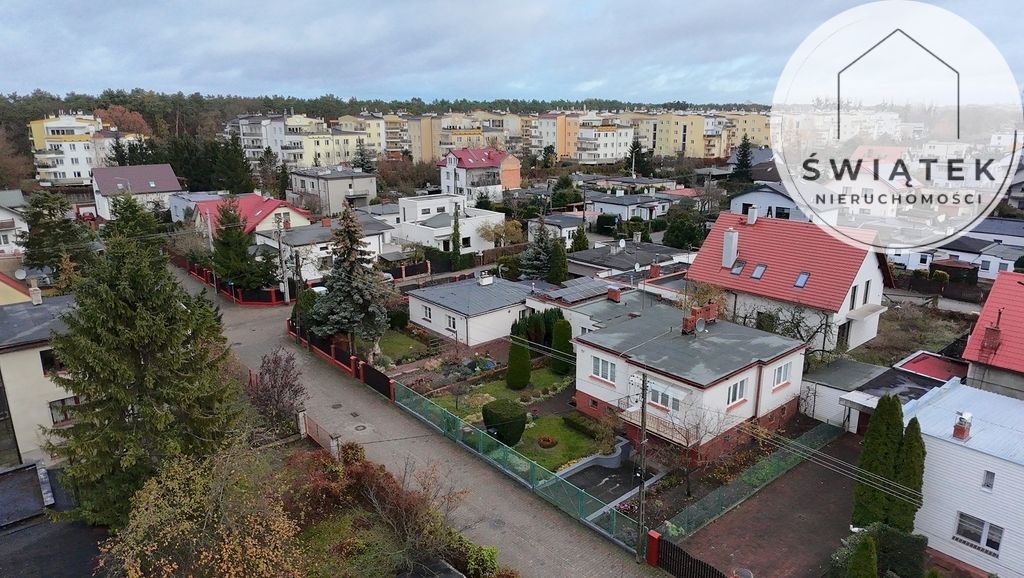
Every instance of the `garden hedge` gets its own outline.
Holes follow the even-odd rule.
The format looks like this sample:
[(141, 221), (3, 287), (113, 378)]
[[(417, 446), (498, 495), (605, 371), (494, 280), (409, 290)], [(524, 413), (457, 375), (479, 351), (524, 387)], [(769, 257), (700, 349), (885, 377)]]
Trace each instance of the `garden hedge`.
[(831, 578), (846, 578), (852, 556), (861, 541), (866, 537), (871, 537), (876, 544), (879, 576), (891, 572), (901, 578), (924, 578), (925, 551), (927, 547), (927, 538), (921, 535), (909, 534), (881, 523), (876, 523), (869, 526), (862, 531), (847, 538), (845, 544), (833, 553), (831, 559), (830, 570), (827, 576)]

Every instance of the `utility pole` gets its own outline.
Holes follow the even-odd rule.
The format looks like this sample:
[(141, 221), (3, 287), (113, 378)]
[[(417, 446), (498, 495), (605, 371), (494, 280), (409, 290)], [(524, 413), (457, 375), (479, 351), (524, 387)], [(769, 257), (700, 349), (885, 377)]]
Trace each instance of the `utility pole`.
[[(208, 249), (210, 253), (212, 262), (214, 249), (213, 244), (213, 229), (210, 209), (207, 207), (206, 216), (208, 239)], [(215, 268), (211, 267), (211, 271), (213, 275), (214, 293), (216, 295), (218, 291), (217, 280)]]
[(647, 441), (647, 412), (646, 407), (648, 394), (647, 375), (645, 371), (641, 375), (641, 422), (639, 440), (640, 452), (638, 482), (638, 494), (639, 506), (638, 515), (637, 542), (635, 546), (637, 564), (645, 562), (642, 552), (642, 541), (646, 539), (644, 532), (645, 504), (646, 445)]
[(278, 248), (279, 264), (282, 277), (284, 300), (284, 304), (290, 304), (290, 290), (288, 282), (288, 269), (285, 264), (282, 239), (282, 214), (275, 214), (276, 238)]

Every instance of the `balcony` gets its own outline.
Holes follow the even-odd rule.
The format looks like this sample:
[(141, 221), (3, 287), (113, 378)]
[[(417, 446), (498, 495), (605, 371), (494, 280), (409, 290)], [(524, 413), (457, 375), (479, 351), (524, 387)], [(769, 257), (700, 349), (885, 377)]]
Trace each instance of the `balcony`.
[(473, 180), (468, 183), (468, 186), (472, 188), (475, 187), (500, 186), (501, 182), (499, 178), (482, 178), (480, 179)]
[[(657, 415), (658, 412), (648, 410), (647, 415), (647, 431), (686, 448), (692, 440), (692, 436), (688, 434), (685, 427), (680, 423), (675, 423), (670, 419)], [(631, 396), (617, 401), (620, 411), (619, 416), (626, 422), (638, 427), (641, 425), (641, 408), (630, 409), (631, 405), (636, 405)]]
[(37, 157), (34, 162), (34, 166), (38, 168), (54, 168), (58, 165), (56, 163), (53, 159), (47, 158), (39, 158)]
[(33, 152), (34, 156), (38, 158), (51, 158), (64, 155), (64, 151), (57, 149), (40, 149)]
[(299, 143), (288, 143), (290, 144), (285, 144), (281, 146), (282, 151), (289, 150), (303, 150), (303, 145)]

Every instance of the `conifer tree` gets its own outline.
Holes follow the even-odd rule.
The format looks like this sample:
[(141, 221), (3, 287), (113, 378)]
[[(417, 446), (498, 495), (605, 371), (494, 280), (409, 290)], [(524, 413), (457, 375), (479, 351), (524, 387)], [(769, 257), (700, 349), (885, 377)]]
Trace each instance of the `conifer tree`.
[(564, 242), (560, 237), (552, 241), (550, 245), (549, 262), (548, 271), (546, 279), (549, 283), (556, 284), (560, 284), (568, 279), (568, 271), (567, 256), (565, 250)]
[(266, 147), (257, 162), (256, 170), (256, 174), (262, 196), (275, 196), (278, 173), (278, 155), (272, 151), (270, 147)]
[(521, 255), (520, 272), (527, 279), (546, 279), (550, 262), (551, 240), (550, 232), (544, 224), (542, 217), (540, 222), (536, 227), (534, 237), (529, 246)]
[[(904, 432), (896, 462), (894, 481), (902, 486), (917, 492), (921, 492), (923, 485), (924, 464), (926, 452), (918, 420), (915, 416), (909, 422)], [(921, 506), (921, 500), (907, 496), (902, 499), (890, 495), (886, 524), (908, 533), (913, 531), (916, 514)]]
[(368, 361), (372, 364), (376, 355), (380, 353), (379, 341), (388, 327), (387, 302), (390, 296), (390, 291), (381, 274), (370, 266), (369, 252), (364, 248), (362, 228), (353, 210), (347, 207), (339, 218), (333, 235), (334, 249), (334, 260), (332, 270), (325, 280), (326, 294), (318, 297), (312, 311), (312, 332), (324, 337), (347, 335), (351, 346), (356, 336), (373, 344)]
[(71, 259), (70, 255), (63, 253), (56, 271), (58, 277), (53, 287), (61, 294), (67, 294), (71, 292), (75, 285), (82, 277), (78, 271), (75, 264)]
[(287, 165), (281, 163), (277, 177), (276, 195), (278, 199), (286, 200), (287, 196), (287, 191), (290, 186), (290, 176)]
[(554, 322), (552, 333), (552, 348), (558, 352), (550, 357), (550, 367), (553, 372), (560, 375), (568, 375), (573, 372), (574, 365), (570, 360), (575, 358), (571, 343), (570, 344), (572, 331), (570, 323), (564, 319), (560, 319)]
[(131, 195), (120, 195), (110, 198), (113, 220), (106, 223), (100, 231), (100, 236), (105, 239), (109, 239), (119, 236), (134, 240), (144, 246), (150, 248), (157, 249), (163, 245), (164, 239), (160, 236), (161, 226), (154, 214), (146, 209)]
[(570, 248), (570, 252), (575, 252), (589, 249), (590, 247), (589, 241), (583, 224), (580, 224), (577, 228)]
[(532, 370), (530, 356), (529, 352), (525, 344), (519, 340), (514, 340), (509, 350), (508, 365), (506, 372), (506, 384), (509, 389), (514, 390), (522, 390), (529, 384)]
[(213, 256), (213, 268), (220, 280), (243, 289), (258, 289), (266, 287), (274, 283), (276, 279), (275, 273), (277, 265), (273, 260), (264, 261), (249, 253), (249, 248), (253, 243), (252, 234), (245, 231), (245, 222), (239, 214), (237, 200), (230, 198), (218, 206)]
[(736, 163), (733, 172), (731, 176), (731, 180), (743, 182), (748, 182), (752, 180), (752, 144), (747, 134), (744, 135), (736, 151)]
[(121, 237), (108, 241), (105, 255), (74, 288), (75, 306), (61, 317), (68, 330), (52, 337), (53, 350), (65, 371), (53, 377), (55, 383), (79, 399), (81, 404), (68, 408), (73, 420), (70, 426), (51, 431), (54, 442), (47, 449), (67, 460), (62, 480), (75, 490), (78, 503), (74, 516), (89, 523), (119, 526), (127, 520), (133, 494), (157, 471), (162, 461), (181, 455), (204, 456), (215, 451), (236, 417), (237, 384), (227, 380), (221, 371), (228, 351), (217, 314), (205, 298), (185, 292), (166, 267), (166, 258)]
[(233, 194), (239, 194), (252, 192), (254, 188), (250, 164), (246, 157), (239, 138), (237, 134), (233, 134), (228, 141), (219, 144), (214, 165), (215, 179), (216, 184), (219, 189), (227, 190)]
[(80, 222), (66, 218), (72, 209), (71, 204), (63, 194), (50, 191), (40, 191), (29, 196), (29, 205), (25, 212), (25, 220), (29, 228), (28, 232), (19, 233), (17, 242), (24, 250), (23, 263), (29, 267), (41, 268), (47, 266), (56, 269), (63, 255), (67, 254), (72, 262), (79, 266), (91, 261), (93, 254), (89, 243), (93, 238), (92, 232)]
[(360, 140), (357, 144), (355, 153), (351, 162), (353, 168), (359, 169), (365, 173), (371, 173), (375, 172), (375, 165), (370, 152), (366, 147), (364, 143)]
[[(903, 434), (902, 409), (898, 397), (891, 395), (886, 395), (881, 397), (871, 418), (860, 458), (859, 466), (865, 470), (888, 480), (893, 480), (896, 472), (896, 462)], [(857, 483), (854, 490), (853, 525), (859, 527), (865, 527), (875, 522), (885, 522), (889, 505), (889, 495), (869, 484)]]
[(864, 536), (858, 543), (850, 559), (849, 565), (847, 569), (847, 578), (877, 578), (878, 574), (878, 565), (876, 548), (874, 540), (871, 536)]
[(461, 269), (462, 261), (461, 250), (460, 209), (457, 205), (456, 209), (452, 217), (452, 232), (449, 239), (450, 251), (450, 259), (453, 271), (457, 271)]

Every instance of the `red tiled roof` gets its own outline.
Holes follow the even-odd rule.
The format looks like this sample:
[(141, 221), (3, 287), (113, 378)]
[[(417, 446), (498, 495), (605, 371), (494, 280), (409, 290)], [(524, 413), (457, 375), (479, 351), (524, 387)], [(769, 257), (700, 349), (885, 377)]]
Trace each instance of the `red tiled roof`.
[(26, 296), (28, 296), (29, 292), (25, 286), (14, 279), (1, 272), (0, 273), (0, 283), (7, 285)]
[[(457, 168), (496, 168), (500, 167), (502, 161), (508, 156), (508, 152), (500, 151), (492, 147), (468, 149), (467, 148), (452, 150), (449, 154), (455, 155), (458, 159)], [(438, 162), (437, 166), (445, 166), (447, 154)]]
[(701, 191), (693, 188), (680, 187), (661, 191), (657, 194), (686, 197), (690, 198), (695, 197), (701, 194)]
[(961, 361), (945, 357), (929, 352), (921, 352), (896, 367), (943, 381), (947, 381), (952, 377), (966, 378), (968, 365)]
[[(256, 193), (242, 194), (235, 197), (238, 203), (238, 211), (242, 219), (246, 223), (245, 232), (250, 233), (254, 231), (260, 222), (279, 208), (286, 207), (308, 218), (310, 213), (285, 201), (272, 198), (265, 198)], [(224, 199), (196, 202), (196, 211), (202, 215), (210, 214), (213, 221), (213, 226), (217, 227), (217, 211)]]
[(932, 261), (932, 265), (958, 269), (970, 269), (977, 268), (977, 265), (956, 259), (948, 258), (950, 259), (941, 259)]
[[(869, 251), (854, 247), (834, 238), (813, 223), (767, 218), (759, 218), (754, 225), (746, 225), (746, 215), (721, 213), (687, 273), (687, 279), (711, 284), (727, 289), (832, 312), (838, 312), (844, 304), (852, 284)], [(722, 255), (724, 232), (731, 227), (738, 231), (737, 260), (746, 262), (740, 275), (733, 275), (730, 268), (722, 267)], [(760, 280), (754, 279), (750, 276), (759, 263), (768, 266)], [(804, 288), (794, 286), (801, 272), (810, 273)], [(878, 264), (884, 263), (884, 256), (880, 256)]]
[[(1024, 373), (1024, 273), (1001, 272), (996, 279), (968, 341), (963, 354), (964, 359), (1019, 373)], [(994, 350), (983, 350), (982, 345), (987, 327), (999, 327), (999, 341)]]

